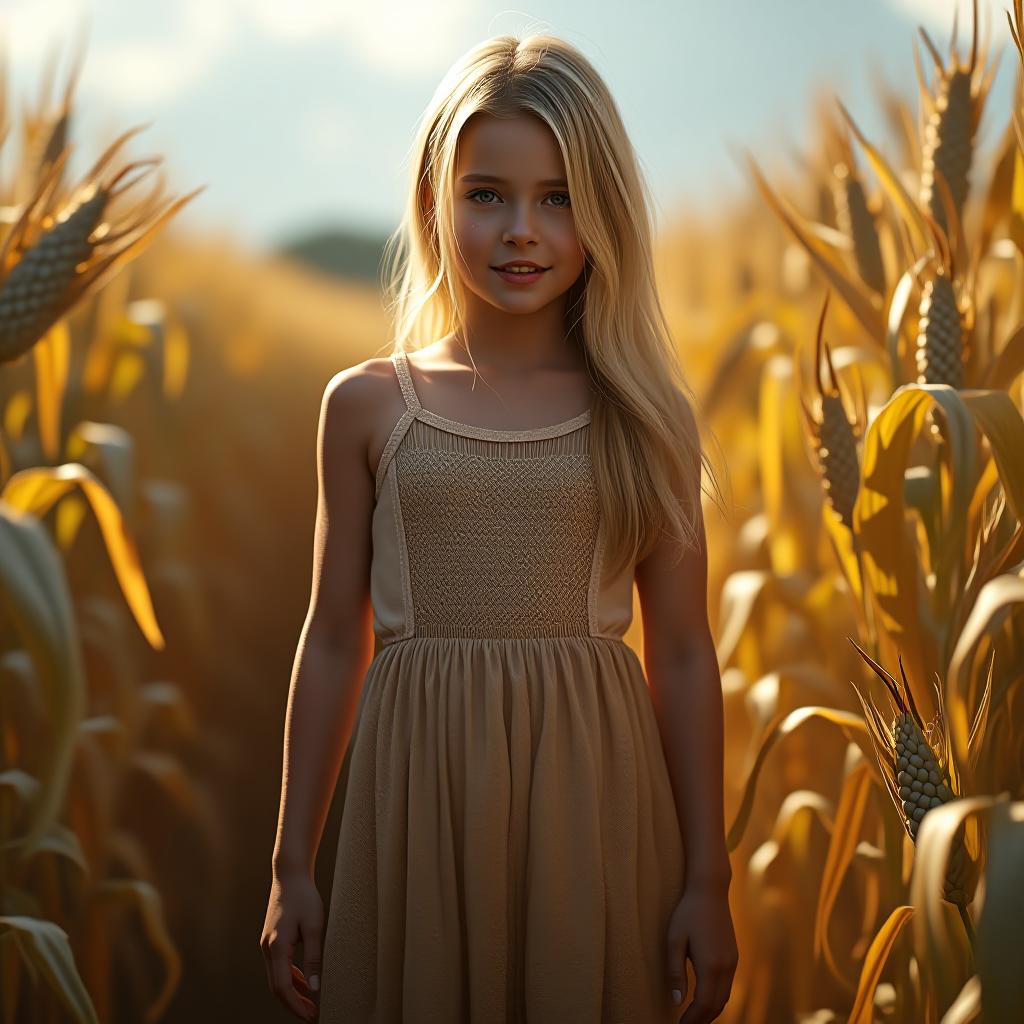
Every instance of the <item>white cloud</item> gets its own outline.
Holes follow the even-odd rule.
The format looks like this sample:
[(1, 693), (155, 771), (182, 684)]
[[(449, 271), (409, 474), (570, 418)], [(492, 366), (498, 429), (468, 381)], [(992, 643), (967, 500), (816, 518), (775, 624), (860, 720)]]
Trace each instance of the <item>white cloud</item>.
[(0, 15), (0, 30), (20, 69), (39, 65), (49, 53), (58, 53), (58, 70), (68, 68), (79, 30), (85, 31), (85, 55), (79, 92), (124, 107), (152, 108), (189, 92), (242, 37), (260, 34), (285, 48), (326, 40), (337, 43), (340, 60), (348, 55), (385, 74), (398, 75), (444, 70), (465, 46), (461, 43), (476, 11), (476, 0), (449, 0), (440, 6), (417, 0), (197, 0), (183, 0), (160, 6), (139, 5), (135, 0), (5, 0)]
[(226, 3), (205, 3), (201, 0), (181, 0), (158, 11), (141, 9), (129, 0), (105, 0), (101, 3), (90, 3), (85, 0), (10, 0), (4, 8), (3, 33), (21, 73), (29, 71), (35, 80), (42, 59), (57, 54), (57, 83), (62, 86), (80, 44), (84, 52), (78, 95), (111, 102), (120, 108), (141, 107), (149, 109), (174, 100), (198, 81), (230, 43), (230, 9)]
[(349, 0), (304, 0), (298, 3), (285, 3), (280, 0), (239, 0), (239, 10), (254, 20), (267, 34), (286, 40), (302, 40), (313, 37), (335, 37), (343, 49), (355, 53), (368, 64), (387, 72), (400, 74), (436, 69), (441, 64), (446, 67), (456, 55), (452, 50), (476, 9), (472, 0), (449, 0), (439, 5), (421, 0)]

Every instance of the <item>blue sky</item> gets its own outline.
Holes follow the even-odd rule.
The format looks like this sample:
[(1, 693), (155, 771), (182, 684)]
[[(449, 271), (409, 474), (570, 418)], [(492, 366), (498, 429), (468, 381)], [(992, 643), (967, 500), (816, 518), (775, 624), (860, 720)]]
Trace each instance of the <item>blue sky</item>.
[[(864, 129), (878, 137), (883, 125), (871, 79), (876, 66), (917, 106), (911, 47), (917, 24), (924, 23), (944, 52), (957, 0), (640, 0), (553, 0), (509, 6), (477, 0), (290, 0), (176, 0), (172, 4), (124, 0), (0, 0), (0, 17), (14, 91), (16, 128), (23, 103), (36, 100), (46, 53), (57, 51), (58, 86), (70, 65), (76, 26), (86, 25), (88, 45), (80, 86), (74, 171), (82, 174), (117, 133), (137, 124), (153, 122), (129, 143), (129, 156), (163, 155), (168, 190), (180, 195), (204, 183), (208, 188), (178, 216), (182, 226), (214, 230), (258, 247), (304, 229), (336, 224), (379, 231), (392, 231), (401, 212), (414, 126), (441, 75), (461, 53), (488, 35), (542, 29), (564, 37), (587, 53), (610, 85), (656, 197), (660, 223), (682, 204), (706, 210), (747, 184), (729, 148), (748, 147), (769, 169), (807, 139), (816, 89), (835, 89)], [(981, 141), (992, 142), (1008, 115), (1016, 52), (1011, 45), (1003, 3), (981, 0), (992, 12), (992, 37), (1006, 44)], [(961, 51), (965, 56), (970, 4), (960, 0)], [(17, 144), (10, 138), (1, 156), (8, 174)]]

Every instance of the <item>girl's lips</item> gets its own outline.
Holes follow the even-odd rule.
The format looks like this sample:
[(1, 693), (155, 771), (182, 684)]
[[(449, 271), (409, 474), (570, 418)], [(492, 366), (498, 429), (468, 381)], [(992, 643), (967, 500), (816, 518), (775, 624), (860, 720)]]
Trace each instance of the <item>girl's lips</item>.
[(538, 280), (541, 275), (551, 268), (538, 268), (532, 272), (526, 273), (507, 272), (497, 267), (491, 267), (501, 278), (512, 283), (519, 284), (529, 283)]

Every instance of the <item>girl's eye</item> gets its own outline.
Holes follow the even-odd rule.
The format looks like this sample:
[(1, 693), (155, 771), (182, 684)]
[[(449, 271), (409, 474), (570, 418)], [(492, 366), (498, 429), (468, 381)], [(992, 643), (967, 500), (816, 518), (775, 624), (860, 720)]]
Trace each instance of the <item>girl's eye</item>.
[[(550, 196), (561, 197), (566, 201), (553, 204), (558, 208), (569, 208), (571, 204), (568, 192), (556, 192), (548, 194)], [(488, 188), (474, 190), (474, 191), (468, 194), (467, 198), (474, 199), (484, 194), (489, 194), (497, 197), (497, 193), (493, 190)], [(491, 202), (485, 202), (481, 200), (481, 205), (495, 205)]]

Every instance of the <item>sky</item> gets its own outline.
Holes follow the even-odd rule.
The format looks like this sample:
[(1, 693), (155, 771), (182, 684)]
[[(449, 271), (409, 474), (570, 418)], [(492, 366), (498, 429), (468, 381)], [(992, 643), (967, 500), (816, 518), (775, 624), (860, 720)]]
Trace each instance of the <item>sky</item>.
[[(118, 133), (146, 123), (123, 152), (130, 158), (161, 155), (169, 194), (182, 195), (203, 184), (207, 189), (175, 217), (184, 228), (215, 231), (258, 249), (327, 225), (388, 234), (397, 225), (405, 195), (414, 129), (440, 78), (462, 53), (492, 34), (550, 31), (580, 47), (608, 82), (654, 195), (660, 225), (681, 206), (704, 210), (751, 186), (734, 153), (748, 149), (769, 169), (808, 141), (815, 95), (825, 87), (837, 93), (865, 131), (881, 138), (884, 125), (874, 85), (879, 70), (917, 108), (912, 45), (920, 23), (945, 53), (955, 7), (960, 6), (960, 53), (967, 55), (971, 4), (955, 0), (637, 0), (553, 0), (509, 6), (477, 0), (188, 0), (0, 0), (0, 29), (14, 101), (9, 111), (17, 128), (24, 105), (38, 103), (47, 59), (55, 57), (57, 95), (72, 65), (80, 32), (85, 32), (85, 56), (78, 90), (72, 173), (83, 174)], [(1004, 12), (1012, 0), (980, 0), (991, 13), (991, 36), (1004, 50), (981, 142), (995, 138), (1008, 116), (1016, 57)], [(3, 181), (7, 183), (18, 149), (14, 134), (0, 152)], [(137, 187), (140, 198), (152, 184), (149, 178)]]

